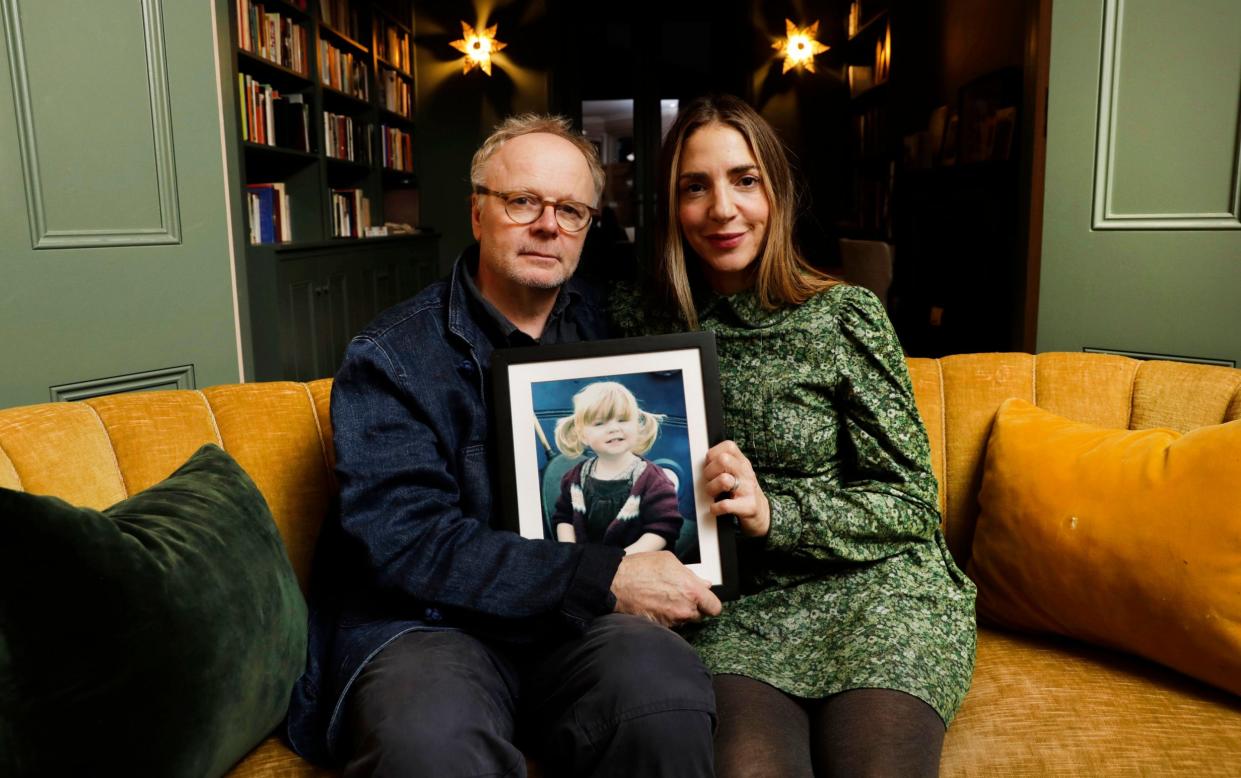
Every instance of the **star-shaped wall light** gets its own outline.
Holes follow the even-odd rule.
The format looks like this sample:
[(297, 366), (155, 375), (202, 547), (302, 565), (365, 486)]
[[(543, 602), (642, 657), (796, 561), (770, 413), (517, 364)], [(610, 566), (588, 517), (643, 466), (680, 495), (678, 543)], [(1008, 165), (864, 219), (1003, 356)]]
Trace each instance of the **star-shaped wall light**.
[(466, 55), (463, 64), (463, 73), (467, 73), (474, 68), (478, 67), (489, 76), (491, 75), (491, 55), (505, 48), (506, 44), (495, 39), (497, 24), (477, 31), (469, 24), (462, 20), (463, 39), (450, 42), (452, 46)]
[(782, 73), (786, 73), (794, 67), (803, 68), (811, 73), (815, 72), (814, 57), (830, 48), (816, 40), (819, 25), (818, 20), (806, 28), (799, 28), (790, 20), (786, 18), (786, 38), (773, 43), (773, 48), (779, 50), (784, 58), (784, 63)]

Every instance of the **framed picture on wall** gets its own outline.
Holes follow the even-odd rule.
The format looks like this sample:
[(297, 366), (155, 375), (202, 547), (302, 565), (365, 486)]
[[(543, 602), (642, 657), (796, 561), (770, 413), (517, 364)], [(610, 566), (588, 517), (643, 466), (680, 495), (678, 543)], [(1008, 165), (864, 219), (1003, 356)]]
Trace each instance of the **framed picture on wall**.
[(734, 523), (729, 516), (719, 521), (709, 511), (715, 495), (707, 493), (701, 476), (708, 448), (723, 439), (721, 404), (714, 336), (706, 332), (496, 350), (491, 361), (497, 437), (498, 468), (504, 526), (528, 538), (562, 542), (595, 542), (622, 547), (630, 552), (668, 549), (725, 598), (736, 597), (736, 565)]

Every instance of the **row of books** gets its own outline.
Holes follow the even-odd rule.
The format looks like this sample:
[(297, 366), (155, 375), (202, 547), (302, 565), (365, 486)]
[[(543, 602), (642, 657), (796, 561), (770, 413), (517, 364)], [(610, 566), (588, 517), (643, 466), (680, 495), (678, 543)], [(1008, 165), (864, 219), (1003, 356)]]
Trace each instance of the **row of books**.
[(412, 137), (408, 132), (395, 128), (383, 125), (380, 131), (382, 160), (384, 167), (403, 172), (413, 172)]
[(369, 100), (368, 75), (367, 65), (360, 59), (349, 52), (344, 52), (325, 40), (320, 40), (319, 49), (319, 66), (321, 83), (362, 100)]
[(387, 23), (383, 19), (375, 18), (373, 25), (374, 38), (376, 49), (376, 55), (381, 59), (395, 66), (407, 74), (412, 72), (412, 64), (410, 56), (410, 38), (408, 33), (394, 25)]
[(332, 212), (332, 237), (341, 237), (358, 238), (364, 236), (370, 223), (370, 203), (359, 188), (330, 189)]
[(861, 26), (862, 9), (860, 0), (853, 0), (850, 5), (849, 12), (846, 23), (847, 35), (851, 38), (857, 34)]
[(250, 142), (309, 152), (311, 148), (309, 129), (309, 108), (302, 93), (282, 94), (271, 85), (261, 83), (247, 74), (239, 73), (238, 78), (242, 139)]
[(262, 244), (287, 242), (293, 239), (289, 213), (288, 196), (283, 182), (252, 184), (247, 186), (247, 202), (249, 217), (249, 238), (251, 244)]
[(855, 170), (853, 193), (853, 225), (864, 230), (879, 231), (886, 237), (891, 234), (891, 207), (895, 178), (895, 161), (891, 161), (883, 170), (872, 173), (865, 173)]
[(236, 0), (238, 24), (238, 44), (241, 49), (304, 75), (308, 72), (307, 58), (308, 40), (306, 27), (277, 12), (267, 11), (263, 5), (247, 0)]
[(380, 67), (379, 87), (383, 108), (406, 117), (412, 117), (413, 96), (411, 85), (396, 72), (388, 68)]
[(360, 40), (362, 30), (357, 9), (352, 7), (351, 0), (320, 0), (320, 20), (329, 27), (355, 40)]
[(325, 111), (323, 117), (326, 156), (369, 164), (372, 157), (371, 138), (368, 125), (349, 116)]
[(881, 155), (890, 150), (886, 146), (888, 135), (888, 111), (881, 107), (874, 107), (852, 117), (853, 125), (853, 137), (856, 152), (859, 157), (872, 157), (876, 155)]

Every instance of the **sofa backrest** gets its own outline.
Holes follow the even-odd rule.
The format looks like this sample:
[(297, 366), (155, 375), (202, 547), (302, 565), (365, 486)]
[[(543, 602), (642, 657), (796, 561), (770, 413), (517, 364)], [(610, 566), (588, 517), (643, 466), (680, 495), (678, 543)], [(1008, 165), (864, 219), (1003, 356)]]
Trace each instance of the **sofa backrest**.
[(939, 482), (939, 501), (949, 547), (963, 570), (972, 546), (986, 445), (995, 413), (1005, 399), (1017, 396), (1065, 418), (1110, 428), (1137, 429), (1164, 427), (1182, 431), (1241, 418), (1241, 369), (1166, 361), (1142, 361), (1114, 355), (1051, 352), (1038, 355), (1014, 353), (956, 355), (938, 359), (910, 359), (908, 363), (917, 403), (931, 441), (933, 467)]
[(303, 590), (307, 584), (314, 544), (334, 491), (329, 403), (330, 379), (307, 384), (278, 382), (218, 386), (198, 391), (166, 391), (117, 394), (69, 403), (53, 403), (0, 410), (0, 486), (59, 497), (73, 504), (103, 509), (167, 477), (204, 443), (215, 443), (228, 451), (253, 478), (268, 502)]
[[(56, 496), (77, 505), (104, 508), (165, 478), (205, 442), (220, 444), (251, 475), (267, 499), (301, 585), (306, 588), (315, 541), (335, 491), (329, 405), (330, 379), (306, 383), (275, 382), (218, 386), (198, 391), (142, 392), (0, 410), (0, 486)], [(928, 429), (946, 536), (956, 559), (964, 567), (972, 543), (985, 446), (994, 414), (1004, 399), (1016, 396), (1070, 419), (1116, 428), (1170, 427), (1180, 431), (1241, 418), (1241, 370), (1173, 362), (1145, 362), (1112, 355), (1066, 353), (1028, 354), (963, 354), (939, 359), (910, 359), (909, 366), (918, 408)]]

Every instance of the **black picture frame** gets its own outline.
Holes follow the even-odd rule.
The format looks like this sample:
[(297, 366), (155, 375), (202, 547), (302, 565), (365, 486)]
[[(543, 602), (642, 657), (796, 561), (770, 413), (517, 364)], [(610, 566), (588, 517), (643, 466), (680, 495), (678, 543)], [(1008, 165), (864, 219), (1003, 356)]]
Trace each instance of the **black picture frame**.
[(723, 600), (737, 597), (735, 521), (730, 517), (713, 518), (708, 510), (715, 496), (706, 493), (701, 474), (707, 449), (724, 439), (718, 364), (714, 334), (697, 332), (496, 350), (492, 356), (492, 395), (497, 443), (495, 467), (499, 477), (501, 509), (495, 512), (499, 526), (533, 539), (555, 539), (551, 516), (568, 474), (586, 455), (568, 456), (555, 443), (555, 422), (573, 413), (573, 395), (593, 382), (614, 381), (628, 388), (642, 409), (662, 416), (654, 443), (643, 457), (659, 466), (674, 486), (683, 523), (672, 551), (696, 573), (712, 583), (712, 590)]

